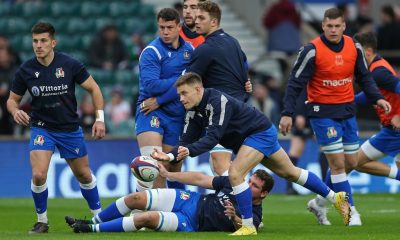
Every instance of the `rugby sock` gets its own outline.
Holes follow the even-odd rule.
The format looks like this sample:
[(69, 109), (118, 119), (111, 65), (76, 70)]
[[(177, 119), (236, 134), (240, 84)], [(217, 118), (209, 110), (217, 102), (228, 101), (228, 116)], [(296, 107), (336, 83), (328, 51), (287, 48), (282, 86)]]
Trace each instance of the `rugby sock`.
[(180, 182), (174, 181), (170, 181), (172, 180), (167, 179), (167, 184), (168, 188), (173, 189), (180, 189), (185, 190), (185, 187), (186, 185)]
[(313, 173), (303, 169), (299, 169), (301, 170), (300, 176), (296, 183), (324, 197), (328, 196), (330, 189), (324, 184), (320, 178)]
[(48, 223), (47, 212), (47, 204), (48, 192), (47, 183), (45, 183), (41, 186), (36, 186), (32, 181), (31, 184), (31, 190), (38, 218), (38, 222)]
[(79, 182), (81, 192), (83, 197), (84, 197), (87, 202), (90, 209), (94, 216), (95, 215), (102, 211), (101, 210), (101, 205), (97, 187), (96, 177), (92, 174), (92, 180), (91, 182), (86, 184), (80, 183)]
[(92, 228), (94, 232), (132, 232), (137, 230), (136, 226), (135, 226), (133, 217), (121, 217), (110, 221), (98, 224), (92, 225)]
[(347, 179), (346, 173), (340, 173), (342, 174), (332, 175), (331, 174), (331, 178), (333, 189), (335, 192), (339, 192), (343, 191), (349, 194), (349, 202), (350, 206), (354, 206), (350, 185)]
[(252, 195), (251, 190), (248, 183), (244, 181), (240, 184), (232, 187), (233, 191), (233, 193), (235, 196), (238, 207), (242, 217), (242, 225), (245, 226), (253, 226), (252, 202)]
[(95, 223), (100, 223), (105, 222), (122, 217), (126, 214), (132, 210), (130, 209), (129, 209), (125, 203), (124, 198), (126, 197), (121, 197), (113, 203), (111, 204), (97, 215), (92, 218), (92, 222)]
[(399, 180), (400, 182), (400, 173), (399, 169), (395, 166), (391, 166), (390, 168), (390, 172), (388, 177), (394, 179)]

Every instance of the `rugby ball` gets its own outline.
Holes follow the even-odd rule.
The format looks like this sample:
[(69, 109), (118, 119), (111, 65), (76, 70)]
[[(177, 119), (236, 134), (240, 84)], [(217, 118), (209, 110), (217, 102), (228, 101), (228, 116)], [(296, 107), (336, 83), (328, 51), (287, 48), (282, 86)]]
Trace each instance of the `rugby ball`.
[(159, 169), (157, 165), (157, 162), (152, 158), (148, 156), (136, 156), (132, 161), (130, 165), (130, 168), (134, 176), (139, 180), (146, 182), (150, 182), (155, 180), (155, 179), (159, 174)]

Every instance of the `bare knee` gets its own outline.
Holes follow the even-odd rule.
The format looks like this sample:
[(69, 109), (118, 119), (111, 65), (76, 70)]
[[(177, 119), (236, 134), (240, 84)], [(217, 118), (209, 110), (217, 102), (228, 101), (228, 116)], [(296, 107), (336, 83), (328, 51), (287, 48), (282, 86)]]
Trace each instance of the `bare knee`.
[(87, 171), (81, 171), (74, 173), (75, 176), (80, 183), (85, 184), (91, 183), (93, 181), (91, 172), (89, 170)]
[(146, 204), (147, 198), (146, 193), (144, 192), (135, 192), (137, 193), (133, 193), (125, 197), (124, 201), (128, 208), (133, 209), (145, 210), (144, 209)]
[(134, 221), (136, 228), (141, 229), (139, 228), (145, 227), (149, 228), (154, 229), (157, 227), (159, 220), (159, 213), (157, 212), (152, 211), (148, 212), (145, 212), (134, 214)]
[(47, 173), (45, 171), (37, 170), (33, 170), (32, 175), (32, 180), (34, 184), (34, 185), (39, 186), (43, 185), (46, 181), (47, 177)]

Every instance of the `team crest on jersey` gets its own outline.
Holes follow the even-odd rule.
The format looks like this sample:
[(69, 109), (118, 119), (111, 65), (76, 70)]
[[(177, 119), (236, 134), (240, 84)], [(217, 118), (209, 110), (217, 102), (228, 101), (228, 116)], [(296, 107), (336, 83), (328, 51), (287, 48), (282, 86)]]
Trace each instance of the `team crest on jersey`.
[(328, 139), (329, 138), (337, 137), (337, 132), (335, 128), (333, 127), (328, 127), (327, 132)]
[(185, 59), (189, 59), (190, 58), (190, 54), (188, 50), (185, 50), (183, 53), (184, 60)]
[(58, 78), (62, 77), (63, 79), (64, 75), (64, 72), (62, 68), (57, 68), (55, 73), (56, 77), (57, 78)]
[(336, 65), (343, 65), (344, 63), (342, 55), (336, 55), (335, 60)]
[(187, 192), (181, 191), (180, 193), (180, 197), (182, 200), (186, 200), (190, 198), (190, 194)]
[(155, 116), (153, 116), (150, 122), (151, 127), (154, 127), (159, 128), (160, 122), (159, 123), (159, 118)]
[(38, 145), (42, 146), (44, 143), (44, 137), (41, 135), (37, 135), (34, 140), (34, 145)]

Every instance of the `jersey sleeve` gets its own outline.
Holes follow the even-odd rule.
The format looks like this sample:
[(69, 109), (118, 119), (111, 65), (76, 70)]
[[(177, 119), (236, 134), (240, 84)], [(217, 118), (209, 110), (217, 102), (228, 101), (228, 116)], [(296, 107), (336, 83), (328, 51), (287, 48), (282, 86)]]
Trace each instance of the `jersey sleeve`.
[(212, 55), (211, 51), (204, 43), (197, 48), (193, 51), (193, 54), (188, 67), (186, 68), (186, 72), (194, 72), (198, 74), (203, 77), (208, 67), (211, 63), (213, 59), (209, 56), (213, 56)]
[(219, 142), (223, 135), (232, 115), (232, 107), (228, 99), (222, 94), (211, 97), (207, 105), (206, 110), (210, 112), (206, 134), (197, 141), (190, 144), (186, 146), (189, 150), (191, 157), (197, 156), (212, 149)]
[(27, 89), (27, 84), (26, 86), (24, 79), (23, 81), (22, 75), (20, 70), (19, 69), (16, 73), (12, 82), (11, 91), (16, 94), (20, 96), (23, 96), (25, 93)]
[(173, 77), (165, 79), (160, 79), (161, 75), (161, 63), (160, 65), (161, 57), (152, 47), (147, 47), (142, 53), (139, 60), (140, 70), (140, 80), (145, 90), (153, 96), (158, 96), (168, 91), (170, 87), (172, 87), (175, 82), (177, 78)]
[(78, 84), (81, 84), (88, 79), (90, 75), (83, 64), (80, 62), (74, 59), (72, 59), (72, 67), (73, 77), (74, 81)]
[(315, 57), (316, 51), (314, 45), (308, 44), (300, 49), (298, 55), (291, 73), (289, 77), (288, 83), (283, 103), (284, 103), (284, 108), (281, 115), (294, 117), (292, 116), (295, 114), (296, 106), (296, 102), (300, 93), (305, 87), (308, 81), (313, 77), (315, 66)]
[(380, 93), (377, 86), (370, 73), (368, 69), (368, 67), (364, 54), (362, 47), (360, 43), (356, 42), (355, 45), (357, 49), (357, 58), (356, 62), (355, 71), (356, 80), (360, 86), (362, 90), (366, 95), (371, 102), (376, 103), (379, 99), (383, 99), (384, 98)]
[(179, 145), (182, 146), (186, 146), (198, 140), (201, 136), (203, 132), (202, 121), (201, 117), (197, 116), (195, 111), (187, 111), (186, 115), (185, 116), (185, 123), (183, 131), (181, 136), (180, 139)]
[(400, 82), (399, 78), (398, 78), (391, 73), (388, 69), (382, 66), (383, 67), (379, 67), (375, 68), (372, 72), (372, 75), (375, 81), (378, 86), (379, 87), (392, 92), (395, 92), (395, 90), (397, 86)]

